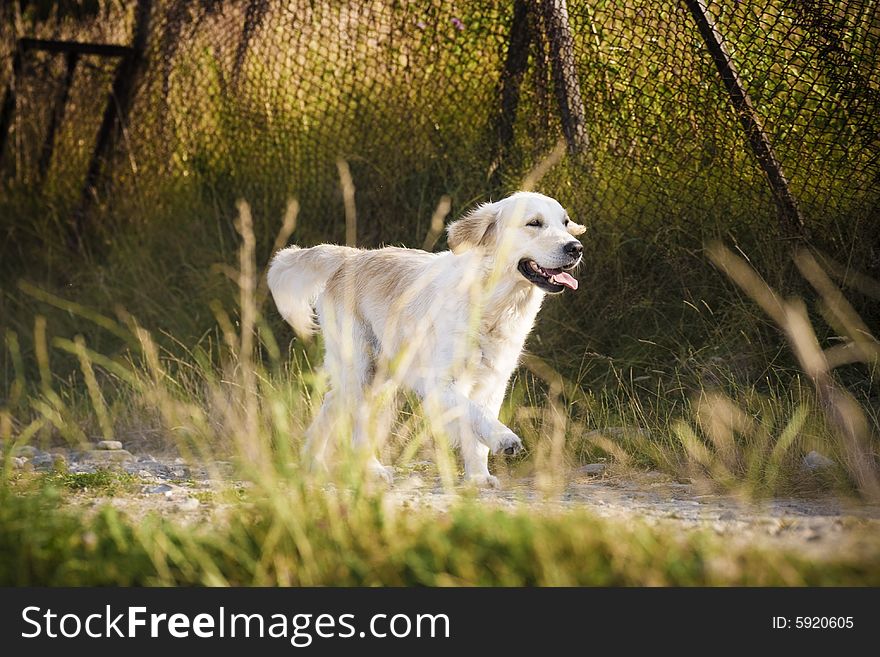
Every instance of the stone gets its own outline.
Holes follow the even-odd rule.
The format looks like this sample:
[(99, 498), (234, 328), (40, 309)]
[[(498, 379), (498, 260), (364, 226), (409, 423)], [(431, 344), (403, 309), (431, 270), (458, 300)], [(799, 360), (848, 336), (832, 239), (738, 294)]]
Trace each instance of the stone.
[(51, 455), (44, 453), (38, 453), (30, 458), (31, 464), (36, 468), (44, 468), (51, 465), (52, 461)]
[(142, 491), (146, 494), (162, 494), (170, 492), (173, 490), (173, 487), (167, 484), (160, 484), (158, 485), (145, 487)]
[(187, 497), (178, 504), (178, 508), (183, 511), (193, 511), (198, 509), (201, 504), (199, 500), (195, 498), (191, 497)]
[(46, 470), (64, 470), (67, 466), (67, 459), (61, 454), (39, 453), (30, 460), (35, 469)]
[(804, 456), (803, 461), (805, 467), (809, 470), (814, 471), (827, 469), (834, 466), (835, 462), (814, 450)]
[(587, 464), (576, 469), (576, 474), (591, 476), (603, 475), (606, 469), (606, 464), (602, 463), (590, 463), (592, 464)]
[(94, 462), (105, 463), (119, 463), (132, 460), (136, 457), (126, 450), (102, 450), (91, 450), (84, 455), (86, 459)]
[(719, 520), (724, 521), (730, 521), (735, 520), (737, 516), (733, 511), (729, 510), (725, 510), (719, 515)]
[(86, 473), (91, 474), (95, 473), (97, 469), (95, 465), (91, 463), (74, 461), (70, 464), (69, 468), (69, 472), (73, 474), (79, 474)]
[(23, 457), (12, 457), (12, 464), (13, 468), (18, 470), (26, 468), (28, 464), (28, 460)]
[(41, 452), (37, 448), (31, 445), (22, 445), (17, 447), (13, 451), (14, 456), (22, 457), (27, 458), (33, 458)]
[(98, 442), (96, 446), (98, 450), (122, 450), (122, 442), (115, 440), (103, 440)]
[(415, 474), (409, 476), (398, 484), (395, 485), (395, 489), (399, 491), (411, 491), (421, 489), (424, 485), (424, 480), (419, 475)]

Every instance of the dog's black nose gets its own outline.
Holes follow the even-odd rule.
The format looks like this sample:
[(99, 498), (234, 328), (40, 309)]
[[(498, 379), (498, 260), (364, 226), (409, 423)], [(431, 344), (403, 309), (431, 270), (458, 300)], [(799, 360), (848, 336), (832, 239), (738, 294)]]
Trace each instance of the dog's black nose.
[(564, 246), (563, 249), (566, 255), (572, 256), (572, 257), (580, 255), (583, 251), (583, 246), (580, 242), (576, 241), (571, 241)]

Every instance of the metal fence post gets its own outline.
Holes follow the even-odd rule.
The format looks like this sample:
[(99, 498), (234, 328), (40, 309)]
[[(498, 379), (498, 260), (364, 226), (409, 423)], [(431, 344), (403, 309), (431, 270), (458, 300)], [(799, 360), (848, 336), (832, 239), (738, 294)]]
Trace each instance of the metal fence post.
[(568, 144), (569, 150), (572, 154), (585, 153), (590, 145), (586, 130), (585, 110), (577, 74), (577, 69), (574, 54), (574, 43), (570, 28), (566, 0), (542, 0), (544, 23), (551, 51), (553, 81), (561, 116), (563, 134)]
[(64, 118), (76, 67), (79, 60), (79, 53), (71, 51), (65, 54), (65, 74), (56, 96), (50, 121), (38, 162), (38, 175), (41, 183), (45, 177), (50, 165), (53, 153), (56, 133)]
[(132, 53), (119, 64), (99, 130), (94, 151), (90, 161), (82, 191), (80, 203), (72, 218), (70, 240), (71, 246), (82, 246), (83, 236), (87, 214), (97, 195), (97, 185), (107, 159), (113, 148), (131, 107), (139, 75), (141, 71), (148, 38), (152, 0), (138, 0), (132, 44)]
[(8, 139), (9, 131), (16, 104), (16, 86), (18, 83), (21, 75), (23, 63), (23, 48), (20, 41), (16, 46), (13, 58), (12, 75), (6, 88), (0, 113), (0, 157), (1, 159)]
[(503, 162), (514, 136), (514, 127), (518, 110), (522, 79), (528, 66), (529, 50), (533, 37), (533, 30), (530, 0), (514, 0), (514, 11), (508, 41), (508, 47), (500, 82), (500, 102), (497, 113), (493, 120), (492, 130), (493, 146), (495, 153), (490, 163), (489, 178), (496, 182)]
[(765, 133), (750, 98), (746, 92), (723, 41), (709, 13), (704, 0), (683, 0), (695, 19), (701, 35), (711, 55), (746, 134), (747, 140), (762, 169), (766, 175), (780, 214), (781, 227), (786, 234), (793, 236), (805, 236), (806, 226), (797, 203), (790, 190), (788, 181)]

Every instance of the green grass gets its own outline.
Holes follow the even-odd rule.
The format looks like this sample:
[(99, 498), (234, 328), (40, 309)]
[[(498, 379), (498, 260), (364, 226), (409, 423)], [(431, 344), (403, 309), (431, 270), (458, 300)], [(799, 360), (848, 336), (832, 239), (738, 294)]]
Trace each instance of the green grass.
[[(100, 472), (93, 475), (51, 474), (35, 489), (3, 483), (0, 518), (0, 581), (12, 584), (50, 584), (606, 585), (617, 584), (698, 585), (876, 584), (878, 552), (836, 553), (817, 563), (787, 549), (733, 545), (711, 534), (600, 519), (585, 512), (506, 511), (464, 497), (443, 512), (407, 508), (363, 486), (360, 456), (341, 450), (339, 466), (328, 478), (308, 474), (298, 459), (303, 433), (325, 386), (313, 367), (321, 345), (283, 344), (262, 314), (268, 307), (257, 278), (241, 277), (237, 312), (214, 303), (215, 327), (191, 346), (167, 332), (155, 336), (119, 307), (110, 315), (24, 285), (19, 290), (78, 326), (94, 326), (119, 348), (103, 354), (82, 337), (72, 340), (47, 332), (48, 321), (37, 316), (33, 338), (35, 368), (25, 366), (18, 333), (7, 333), (7, 352), (13, 365), (9, 402), (0, 415), (0, 436), (6, 445), (78, 443), (96, 434), (135, 444), (140, 437), (210, 466), (217, 457), (236, 462), (235, 477), (249, 482), (249, 489), (201, 497), (232, 508), (212, 521), (184, 525), (155, 516), (135, 520), (111, 507), (89, 513), (59, 504), (72, 491), (123, 498), (137, 486), (130, 477)], [(618, 472), (655, 467), (714, 490), (752, 497), (833, 492), (872, 499), (874, 491), (807, 375), (768, 367), (763, 384), (743, 385), (724, 363), (715, 364), (716, 385), (706, 386), (681, 369), (673, 370), (681, 389), (672, 399), (660, 384), (651, 389), (613, 361), (609, 367), (614, 385), (592, 388), (578, 370), (555, 369), (547, 356), (528, 355), (514, 382), (501, 416), (523, 437), (527, 453), (512, 463), (498, 458), (491, 466), (505, 477), (532, 477), (537, 490), (552, 500), (562, 489), (566, 467), (599, 458), (612, 462)], [(430, 460), (446, 490), (453, 492), (461, 470), (443, 441), (432, 440), (415, 400), (410, 400), (402, 420), (384, 446), (384, 459), (405, 470), (412, 461)], [(733, 253), (711, 247), (720, 268), (759, 301), (739, 300), (760, 307), (761, 289), (749, 287)], [(819, 475), (805, 473), (800, 458), (811, 448), (833, 457), (839, 466)], [(867, 423), (860, 454), (874, 450), (873, 417), (856, 403), (847, 416)], [(69, 357), (75, 359), (64, 377), (52, 372), (57, 361)], [(257, 256), (243, 245), (240, 263), (246, 263)], [(249, 330), (256, 343), (252, 350), (241, 350)], [(146, 290), (160, 299), (165, 290)]]
[[(19, 112), (21, 168), (3, 182), (0, 275), (0, 439), (7, 445), (78, 445), (96, 438), (119, 438), (137, 450), (171, 449), (196, 460), (230, 459), (258, 493), (223, 495), (247, 511), (218, 526), (182, 527), (154, 518), (142, 526), (109, 509), (88, 517), (52, 507), (73, 494), (125, 497), (137, 483), (121, 475), (52, 473), (34, 489), (3, 489), (0, 518), (3, 582), (52, 583), (604, 584), (876, 583), (876, 557), (817, 566), (791, 554), (739, 549), (729, 555), (716, 538), (617, 525), (578, 512), (541, 517), (461, 503), (447, 513), (389, 511), (381, 497), (357, 493), (345, 502), (315, 488), (298, 463), (302, 435), (326, 385), (317, 370), (321, 345), (296, 342), (256, 280), (239, 287), (240, 241), (235, 201), (246, 196), (253, 209), (254, 250), (243, 255), (260, 271), (270, 258), (289, 198), (300, 201), (294, 244), (342, 240), (344, 224), (335, 160), (348, 159), (356, 188), (359, 245), (422, 244), (439, 198), (449, 195), (453, 214), (514, 189), (560, 136), (550, 81), (533, 50), (511, 146), (498, 178), (487, 177), (496, 79), (510, 6), (463, 5), (466, 31), (455, 33), (441, 3), (426, 6), (427, 37), (418, 36), (405, 3), (391, 13), (397, 51), (371, 75), (366, 66), (351, 80), (345, 59), (305, 47), (322, 16), (336, 22), (339, 8), (327, 6), (292, 41), (279, 30), (263, 30), (245, 63), (240, 93), (227, 93), (228, 63), (215, 45), (232, 31), (209, 19), (177, 51), (168, 99), (161, 98), (159, 67), (150, 72), (125, 148), (89, 219), (86, 253), (71, 254), (64, 233), (79, 194), (87, 146), (78, 129), (92, 121), (86, 84), (74, 92), (78, 113), (60, 134), (46, 186), (36, 188), (27, 169), (41, 144), (37, 113)], [(565, 467), (603, 459), (622, 472), (651, 469), (746, 498), (834, 493), (874, 500), (880, 439), (877, 341), (869, 335), (880, 317), (875, 246), (877, 194), (864, 136), (847, 128), (846, 106), (818, 67), (807, 78), (777, 59), (785, 49), (754, 47), (766, 40), (743, 12), (727, 14), (746, 78), (779, 95), (757, 98), (810, 223), (826, 277), (809, 279), (794, 261), (792, 244), (780, 236), (772, 199), (695, 33), (660, 28), (626, 3), (570, 3), (592, 147), (588, 158), (566, 158), (542, 178), (539, 190), (557, 196), (589, 229), (579, 292), (547, 301), (502, 410), (502, 419), (523, 437), (527, 453), (514, 461), (495, 459), (491, 468), (509, 477), (532, 477), (546, 495), (554, 496)], [(459, 476), (457, 460), (430, 437), (416, 402), (410, 400), (383, 457), (403, 469), (423, 460), (434, 462), (449, 489)], [(720, 238), (783, 298), (806, 300), (806, 335), (756, 301), (764, 287), (735, 280), (706, 245)], [(814, 343), (827, 355), (850, 343), (858, 352), (816, 373), (801, 356)], [(854, 55), (873, 52), (876, 38), (862, 16), (847, 18)], [(771, 33), (787, 32), (804, 58), (817, 58), (801, 27), (786, 32), (792, 18), (775, 16)], [(837, 464), (821, 473), (805, 472), (801, 459), (814, 449)], [(350, 55), (365, 65), (372, 52), (366, 33), (356, 33)], [(661, 3), (655, 17), (681, 29), (678, 3)], [(359, 464), (343, 461), (336, 484), (350, 485)], [(69, 21), (59, 25), (63, 36), (98, 37)], [(805, 120), (809, 131), (790, 136), (785, 129)]]
[(57, 487), (72, 492), (78, 492), (101, 496), (114, 496), (133, 492), (139, 488), (139, 483), (136, 477), (125, 473), (99, 470), (93, 473), (80, 473), (60, 472), (54, 473), (45, 477), (45, 484), (51, 487)]
[[(663, 247), (677, 260), (675, 272), (668, 262), (640, 258), (625, 268), (608, 253), (594, 253), (577, 294), (548, 300), (502, 410), (502, 416), (524, 439), (528, 454), (509, 465), (511, 474), (525, 476), (563, 463), (574, 465), (603, 457), (637, 469), (653, 468), (751, 496), (806, 494), (829, 490), (849, 494), (860, 488), (847, 463), (846, 449), (784, 333), (746, 292), (740, 293), (702, 250), (691, 254), (669, 242), (658, 242), (643, 256)], [(294, 460), (302, 432), (320, 399), (324, 383), (314, 367), (320, 362), (320, 342), (304, 345), (294, 340), (273, 310), (262, 281), (251, 281), (247, 300), (237, 288), (237, 237), (199, 242), (195, 226), (174, 219), (186, 207), (204, 207), (188, 196), (168, 194), (175, 204), (154, 214), (154, 223), (120, 234), (107, 258), (82, 267), (58, 251), (41, 262), (35, 249), (28, 273), (6, 268), (5, 313), (3, 440), (47, 445), (116, 437), (145, 449), (174, 448), (197, 456), (234, 455), (255, 421), (266, 444)], [(841, 365), (835, 375), (852, 396), (867, 424), (866, 451), (877, 453), (876, 357), (866, 353), (864, 362)], [(820, 313), (828, 301), (808, 288), (772, 244), (752, 253), (752, 262), (766, 265), (767, 280), (785, 291), (809, 295)], [(395, 434), (418, 440), (389, 439), (386, 458), (400, 465), (432, 447), (416, 406)], [(834, 347), (846, 333), (837, 320), (810, 313), (819, 345)], [(242, 360), (241, 303), (254, 305), (256, 349)], [(813, 449), (833, 459), (839, 466), (819, 477), (803, 472), (802, 456)], [(275, 241), (263, 233), (250, 257), (259, 273)], [(252, 392), (242, 392), (244, 371), (253, 371)], [(254, 402), (259, 418), (244, 418), (242, 409)], [(37, 266), (51, 268), (36, 286)], [(869, 326), (873, 304), (863, 302)]]
[(472, 502), (460, 502), (444, 513), (408, 510), (384, 503), (382, 498), (356, 492), (335, 494), (290, 486), (283, 497), (275, 493), (251, 503), (246, 513), (233, 513), (223, 522), (184, 527), (152, 515), (135, 523), (109, 506), (87, 517), (57, 508), (57, 499), (50, 496), (22, 497), (2, 489), (0, 502), (0, 585), (275, 585), (385, 586), (661, 585), (840, 585), (873, 586), (880, 584), (880, 555), (858, 557), (838, 555), (819, 562), (787, 551), (731, 544), (706, 533), (682, 533), (634, 523), (599, 519), (582, 512), (543, 514), (503, 511)]

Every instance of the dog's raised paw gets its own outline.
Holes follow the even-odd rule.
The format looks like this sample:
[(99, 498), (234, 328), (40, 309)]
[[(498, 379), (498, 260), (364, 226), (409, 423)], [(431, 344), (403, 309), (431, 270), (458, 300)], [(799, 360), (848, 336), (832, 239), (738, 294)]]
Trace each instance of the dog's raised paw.
[(515, 455), (523, 450), (523, 446), (520, 438), (513, 433), (510, 432), (500, 437), (495, 453), (503, 453), (510, 456)]

